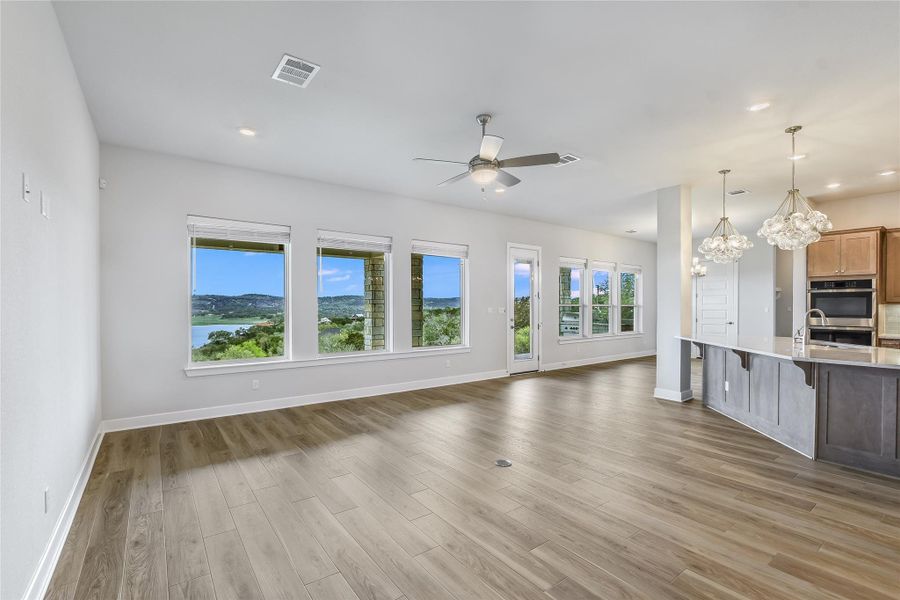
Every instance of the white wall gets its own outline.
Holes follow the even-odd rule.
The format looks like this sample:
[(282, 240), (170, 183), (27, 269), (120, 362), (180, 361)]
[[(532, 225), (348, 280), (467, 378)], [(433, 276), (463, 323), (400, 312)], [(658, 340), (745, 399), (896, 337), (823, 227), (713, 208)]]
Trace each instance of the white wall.
[[(0, 598), (21, 598), (42, 556), (96, 432), (100, 420), (98, 324), (99, 254), (98, 207), (98, 141), (51, 4), (4, 2), (0, 4), (2, 27), (2, 110), (0, 234), (2, 285), (0, 349), (0, 429), (2, 461), (2, 564)], [(21, 199), (22, 171), (29, 173), (32, 191), (30, 204)], [(52, 199), (50, 220), (41, 217), (40, 191)], [(49, 511), (43, 514), (43, 489), (49, 487)]]
[[(509, 240), (543, 247), (543, 358), (544, 365), (655, 350), (655, 244), (362, 190), (107, 145), (101, 145), (101, 174), (110, 183), (101, 194), (103, 405), (104, 419), (115, 419), (421, 380), (505, 371), (507, 318), (495, 310), (506, 305), (506, 245)], [(315, 357), (316, 347), (315, 237), (317, 228), (393, 236), (394, 350), (410, 350), (409, 243), (414, 238), (470, 244), (471, 352), (463, 355), (423, 357), (189, 378), (184, 373), (189, 316), (188, 259), (185, 221), (187, 213), (290, 225), (292, 229), (292, 291), (294, 358)], [(573, 344), (557, 344), (558, 257), (562, 256), (611, 260), (644, 266), (644, 336)], [(260, 379), (260, 390), (251, 391), (250, 379)], [(478, 193), (463, 187), (458, 193)]]
[(831, 219), (835, 230), (882, 226), (888, 228), (900, 228), (900, 191), (894, 192), (834, 200), (819, 197), (815, 202), (816, 208), (826, 214)]
[(774, 336), (775, 328), (775, 247), (771, 246), (762, 239), (755, 239), (753, 248), (745, 252), (740, 261), (739, 272), (738, 325), (740, 335), (748, 335), (768, 337)]
[(785, 337), (792, 337), (793, 313), (793, 258), (794, 252), (775, 248), (775, 255), (776, 268), (775, 281), (776, 288), (780, 289), (780, 297), (776, 290), (775, 313), (775, 335)]

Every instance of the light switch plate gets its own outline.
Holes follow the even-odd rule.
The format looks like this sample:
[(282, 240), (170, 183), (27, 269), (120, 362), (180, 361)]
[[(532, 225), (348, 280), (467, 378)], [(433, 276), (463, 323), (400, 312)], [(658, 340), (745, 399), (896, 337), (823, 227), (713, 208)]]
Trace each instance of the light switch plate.
[(27, 174), (23, 172), (22, 175), (22, 200), (26, 202), (30, 202), (30, 182)]
[(41, 213), (45, 218), (50, 219), (50, 199), (48, 195), (41, 191), (40, 196), (41, 209)]

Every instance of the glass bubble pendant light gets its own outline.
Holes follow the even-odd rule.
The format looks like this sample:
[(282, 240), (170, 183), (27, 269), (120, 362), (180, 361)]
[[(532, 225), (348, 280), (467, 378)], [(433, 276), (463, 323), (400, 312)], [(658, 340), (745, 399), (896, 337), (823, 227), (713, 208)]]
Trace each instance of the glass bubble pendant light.
[(770, 245), (776, 245), (783, 250), (797, 250), (817, 241), (821, 238), (820, 234), (831, 230), (833, 226), (831, 222), (825, 214), (812, 208), (806, 198), (800, 193), (795, 184), (796, 161), (795, 135), (802, 127), (798, 125), (787, 128), (785, 132), (791, 134), (792, 144), (792, 185), (786, 197), (773, 215), (765, 221), (757, 233), (759, 237), (764, 237)]
[(742, 256), (744, 251), (753, 247), (753, 243), (746, 236), (739, 233), (730, 222), (725, 210), (725, 183), (726, 177), (730, 170), (725, 169), (718, 172), (723, 176), (722, 205), (722, 216), (712, 233), (702, 241), (698, 249), (707, 260), (711, 260), (716, 263), (726, 263), (736, 261)]

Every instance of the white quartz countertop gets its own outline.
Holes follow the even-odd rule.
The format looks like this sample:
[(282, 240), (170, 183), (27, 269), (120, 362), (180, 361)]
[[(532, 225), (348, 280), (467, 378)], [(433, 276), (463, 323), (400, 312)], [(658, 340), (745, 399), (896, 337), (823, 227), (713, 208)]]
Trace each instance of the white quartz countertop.
[(795, 345), (792, 338), (782, 337), (739, 336), (735, 339), (710, 338), (677, 336), (683, 340), (783, 359), (807, 362), (900, 369), (900, 350), (889, 348), (862, 346), (850, 348), (842, 348), (814, 345), (816, 344)]

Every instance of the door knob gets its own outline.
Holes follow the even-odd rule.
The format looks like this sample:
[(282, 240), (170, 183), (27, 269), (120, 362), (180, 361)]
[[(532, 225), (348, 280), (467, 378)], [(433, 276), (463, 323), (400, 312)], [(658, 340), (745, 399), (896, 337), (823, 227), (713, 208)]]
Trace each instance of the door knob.
[(734, 325), (734, 322), (732, 321), (727, 321), (726, 324), (730, 325)]

